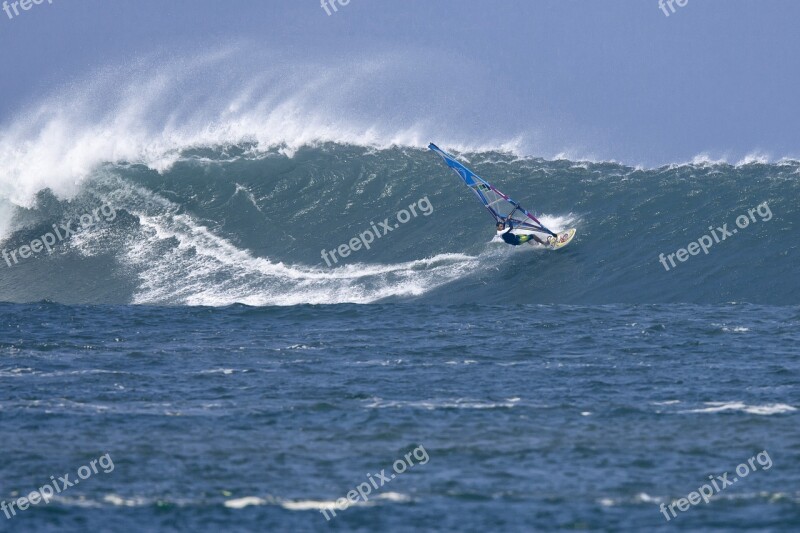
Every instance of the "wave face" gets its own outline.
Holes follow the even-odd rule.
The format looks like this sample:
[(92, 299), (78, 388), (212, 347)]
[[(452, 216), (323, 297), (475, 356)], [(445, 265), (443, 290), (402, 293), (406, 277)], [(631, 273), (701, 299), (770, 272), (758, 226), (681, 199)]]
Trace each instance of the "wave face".
[[(124, 303), (182, 305), (276, 305), (356, 303), (413, 299), (438, 303), (692, 303), (747, 302), (782, 305), (797, 302), (800, 292), (797, 273), (798, 183), (800, 163), (693, 164), (641, 170), (614, 163), (549, 161), (493, 151), (463, 154), (462, 160), (523, 204), (543, 211), (543, 222), (555, 229), (577, 226), (577, 238), (560, 252), (495, 244), (492, 218), (434, 153), (415, 148), (381, 148), (329, 143), (302, 146), (287, 154), (278, 149), (258, 150), (243, 142), (233, 146), (184, 149), (169, 167), (156, 169), (143, 164), (109, 163), (96, 166), (69, 196), (57, 195), (50, 186), (42, 188), (26, 206), (5, 201), (6, 236), (1, 246), (7, 253), (31, 242), (70, 220), (78, 227), (81, 214), (96, 213), (94, 224), (30, 258), (0, 263), (0, 300), (19, 302), (49, 300), (67, 303)], [(398, 212), (416, 204), (418, 214), (363, 248), (328, 266), (320, 252), (333, 250), (388, 218), (392, 227)], [(724, 225), (738, 232), (697, 255), (666, 270), (659, 260)], [(113, 206), (113, 220), (96, 211), (101, 205)], [(750, 219), (746, 228), (736, 228), (739, 215)]]

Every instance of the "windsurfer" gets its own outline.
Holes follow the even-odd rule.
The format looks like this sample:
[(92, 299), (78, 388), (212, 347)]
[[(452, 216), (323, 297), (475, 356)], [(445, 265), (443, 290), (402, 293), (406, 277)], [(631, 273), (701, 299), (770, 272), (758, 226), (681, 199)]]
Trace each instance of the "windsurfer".
[[(533, 244), (534, 241), (542, 245), (547, 246), (548, 244), (532, 233), (528, 234), (515, 234), (511, 232), (512, 228), (509, 224), (508, 230), (501, 234), (501, 239), (508, 244), (516, 246), (526, 243)], [(506, 228), (505, 222), (497, 222), (497, 231), (500, 232)], [(554, 237), (550, 237), (550, 239), (554, 239)]]

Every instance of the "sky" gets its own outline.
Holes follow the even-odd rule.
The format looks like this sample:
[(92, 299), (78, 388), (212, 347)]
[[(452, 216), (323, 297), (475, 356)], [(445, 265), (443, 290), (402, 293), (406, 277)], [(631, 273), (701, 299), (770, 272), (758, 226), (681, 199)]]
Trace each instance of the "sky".
[[(354, 0), (328, 15), (317, 0), (46, 0), (12, 17), (0, 10), (0, 133), (59, 92), (77, 91), (100, 69), (121, 68), (144, 57), (171, 60), (207, 54), (235, 45), (240, 68), (231, 76), (240, 76), (243, 68), (252, 71), (314, 69), (330, 83), (348, 84), (354, 64), (376, 64), (381, 66), (370, 79), (358, 78), (358, 88), (343, 96), (338, 121), (358, 115), (381, 127), (421, 127), (419, 134), (440, 142), (455, 137), (481, 146), (519, 138), (527, 155), (613, 160), (647, 166), (689, 161), (699, 154), (735, 162), (755, 153), (776, 160), (785, 157), (799, 158), (797, 80), (800, 75), (800, 3), (795, 0), (690, 0), (667, 17), (656, 0), (406, 0), (402, 1)], [(217, 88), (207, 87), (208, 98), (218, 97)]]

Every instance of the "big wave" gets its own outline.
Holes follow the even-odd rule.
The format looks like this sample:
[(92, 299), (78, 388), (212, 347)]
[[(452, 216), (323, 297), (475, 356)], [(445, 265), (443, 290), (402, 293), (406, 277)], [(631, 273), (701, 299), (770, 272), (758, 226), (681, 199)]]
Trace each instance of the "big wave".
[[(388, 88), (404, 77), (404, 69), (377, 62), (347, 66), (347, 82), (314, 65), (279, 65), (253, 75), (230, 63), (233, 48), (209, 57), (168, 63), (143, 60), (125, 69), (107, 69), (26, 107), (15, 120), (0, 126), (0, 248), (18, 252), (65, 222), (110, 204), (118, 215), (19, 261), (0, 260), (0, 300), (183, 305), (296, 305), (412, 299), (441, 303), (564, 303), (749, 302), (774, 304), (797, 303), (797, 187), (800, 164), (790, 159), (772, 163), (757, 154), (734, 165), (702, 156), (688, 163), (645, 169), (612, 162), (529, 157), (523, 136), (492, 136), (475, 140), (440, 125), (451, 122), (428, 111), (408, 114), (365, 111), (364, 80), (381, 79)], [(462, 184), (424, 146), (433, 139), (556, 228), (578, 227), (576, 240), (558, 254), (526, 246), (516, 249), (493, 243), (493, 222)], [(320, 252), (333, 250), (423, 198), (431, 202), (432, 214), (412, 218), (380, 239), (329, 266)], [(708, 250), (666, 268), (659, 258), (680, 250), (759, 205), (768, 205), (772, 216), (753, 223)]]
[[(441, 303), (572, 303), (741, 302), (780, 304), (797, 302), (797, 192), (800, 164), (690, 165), (644, 171), (612, 163), (581, 163), (527, 159), (499, 152), (461, 154), (477, 171), (511, 193), (525, 205), (538, 207), (544, 223), (558, 229), (576, 225), (579, 234), (568, 248), (554, 252), (526, 246), (515, 248), (493, 242), (493, 219), (434, 154), (418, 149), (327, 144), (300, 148), (290, 157), (277, 151), (253, 154), (249, 146), (198, 149), (182, 153), (166, 172), (135, 164), (101, 164), (68, 200), (47, 189), (40, 191), (30, 207), (16, 207), (11, 218), (13, 230), (2, 244), (3, 251), (19, 250), (69, 220), (79, 227), (82, 215), (113, 205), (114, 220), (101, 220), (53, 247), (11, 264), (0, 263), (2, 300), (185, 305), (273, 305), (361, 303), (410, 298)], [(743, 216), (750, 221), (735, 234), (667, 269), (658, 257), (671, 254), (706, 235), (720, 237), (719, 226), (735, 229)], [(386, 220), (392, 229), (370, 244), (326, 264), (321, 252), (336, 249)], [(397, 224), (397, 214), (424, 199), (430, 204), (429, 216), (418, 213)]]

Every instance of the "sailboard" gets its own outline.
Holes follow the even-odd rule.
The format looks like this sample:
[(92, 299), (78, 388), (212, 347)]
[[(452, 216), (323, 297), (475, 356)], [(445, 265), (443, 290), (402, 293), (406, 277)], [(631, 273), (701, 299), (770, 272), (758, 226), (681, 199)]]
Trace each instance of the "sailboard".
[(515, 201), (485, 180), (460, 163), (451, 155), (445, 152), (431, 142), (429, 149), (437, 153), (444, 159), (445, 163), (459, 175), (467, 186), (471, 189), (493, 217), (497, 223), (503, 223), (505, 227), (515, 233), (530, 233), (534, 232), (543, 233), (554, 237), (559, 244), (558, 248), (565, 246), (574, 237), (575, 229), (563, 233), (571, 232), (568, 239), (562, 240), (562, 235), (556, 233), (547, 228), (531, 213)]

